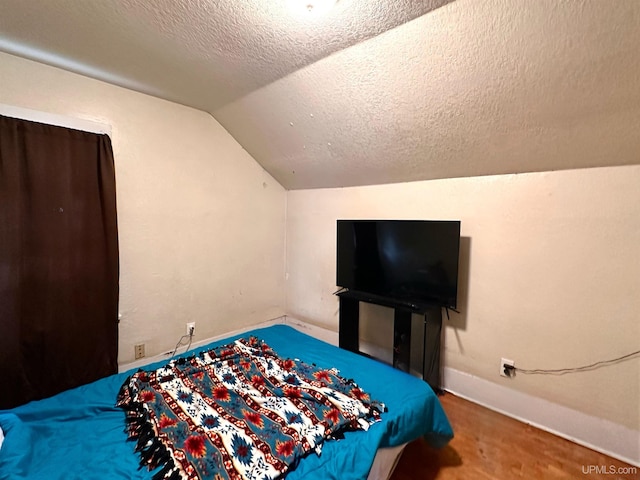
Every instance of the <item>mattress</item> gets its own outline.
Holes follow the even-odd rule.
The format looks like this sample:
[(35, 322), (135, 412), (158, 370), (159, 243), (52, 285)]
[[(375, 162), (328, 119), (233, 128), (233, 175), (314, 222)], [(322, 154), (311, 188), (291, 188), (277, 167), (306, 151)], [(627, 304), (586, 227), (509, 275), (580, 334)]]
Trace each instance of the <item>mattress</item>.
[[(139, 467), (139, 457), (134, 451), (134, 444), (127, 440), (123, 411), (114, 405), (121, 385), (134, 372), (129, 370), (39, 401), (35, 401), (10, 410), (0, 411), (0, 427), (4, 435), (0, 456), (0, 479), (73, 479), (77, 478), (126, 479), (152, 479), (153, 473)], [(220, 340), (192, 351), (187, 355), (228, 343), (240, 337), (255, 336), (265, 341), (282, 357), (294, 358), (326, 368), (336, 367), (343, 377), (352, 379), (373, 398), (384, 403), (388, 410), (366, 431), (346, 432), (343, 439), (324, 442), (321, 455), (309, 454), (285, 477), (289, 480), (362, 480), (367, 478), (378, 449), (400, 446), (422, 436), (434, 447), (443, 447), (453, 436), (451, 426), (437, 397), (425, 382), (377, 361), (330, 345), (284, 325), (276, 325)], [(156, 362), (148, 368), (157, 368), (165, 362)]]

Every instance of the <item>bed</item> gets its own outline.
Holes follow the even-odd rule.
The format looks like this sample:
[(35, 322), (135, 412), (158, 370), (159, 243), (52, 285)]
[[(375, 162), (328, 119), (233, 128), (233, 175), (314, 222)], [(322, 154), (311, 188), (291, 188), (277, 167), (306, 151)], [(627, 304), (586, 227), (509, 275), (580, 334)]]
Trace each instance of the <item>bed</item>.
[[(343, 439), (325, 441), (320, 455), (312, 453), (304, 457), (286, 476), (287, 480), (328, 480), (356, 480), (386, 478), (386, 465), (393, 464), (403, 445), (422, 436), (436, 448), (444, 446), (454, 436), (450, 424), (435, 394), (425, 382), (377, 361), (337, 348), (284, 325), (275, 325), (220, 340), (187, 353), (186, 357), (242, 338), (257, 337), (265, 342), (282, 358), (298, 358), (307, 363), (327, 368), (336, 368), (342, 377), (354, 379), (359, 388), (384, 404), (387, 410), (365, 431), (347, 431)], [(154, 472), (139, 467), (140, 458), (125, 430), (125, 414), (115, 403), (121, 387), (135, 372), (129, 370), (68, 391), (46, 399), (29, 403), (10, 410), (0, 411), (0, 430), (4, 438), (0, 447), (0, 479), (72, 479), (76, 478), (125, 479), (151, 480)], [(160, 368), (165, 362), (150, 364), (146, 369)]]

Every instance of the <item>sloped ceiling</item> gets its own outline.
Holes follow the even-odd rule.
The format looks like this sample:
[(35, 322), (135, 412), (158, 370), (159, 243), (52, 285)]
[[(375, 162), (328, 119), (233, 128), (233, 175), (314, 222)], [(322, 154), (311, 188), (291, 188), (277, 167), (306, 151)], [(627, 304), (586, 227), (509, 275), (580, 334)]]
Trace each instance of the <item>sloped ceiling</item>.
[(260, 164), (288, 189), (347, 186), (442, 178), (640, 163), (640, 2), (636, 0), (486, 0), (340, 0), (328, 11), (304, 8), (311, 0), (49, 0), (42, 2), (3, 0), (0, 4), (0, 50), (19, 55), (210, 112)]

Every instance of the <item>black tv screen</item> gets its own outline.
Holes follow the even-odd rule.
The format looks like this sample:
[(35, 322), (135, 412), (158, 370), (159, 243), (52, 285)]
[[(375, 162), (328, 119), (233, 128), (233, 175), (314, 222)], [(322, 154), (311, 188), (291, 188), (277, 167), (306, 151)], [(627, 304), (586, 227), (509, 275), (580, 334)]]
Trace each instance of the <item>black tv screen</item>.
[(397, 220), (337, 220), (337, 263), (336, 284), (351, 291), (377, 295), (394, 300), (439, 305), (456, 309), (457, 303), (458, 268), (460, 236), (460, 221)]

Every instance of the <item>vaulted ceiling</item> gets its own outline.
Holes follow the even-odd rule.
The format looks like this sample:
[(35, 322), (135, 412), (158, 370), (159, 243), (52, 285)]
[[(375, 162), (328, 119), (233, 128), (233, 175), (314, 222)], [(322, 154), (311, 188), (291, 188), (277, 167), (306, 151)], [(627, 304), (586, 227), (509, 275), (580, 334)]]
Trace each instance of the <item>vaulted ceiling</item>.
[(640, 163), (640, 0), (339, 0), (324, 12), (316, 0), (49, 0), (45, 1), (1, 0), (0, 5), (0, 50), (19, 55), (210, 112), (268, 172), (289, 189), (332, 187)]

